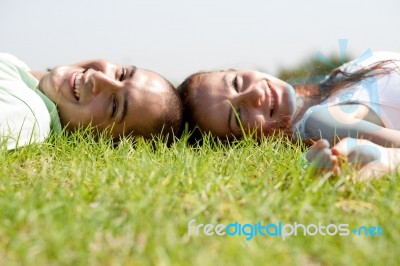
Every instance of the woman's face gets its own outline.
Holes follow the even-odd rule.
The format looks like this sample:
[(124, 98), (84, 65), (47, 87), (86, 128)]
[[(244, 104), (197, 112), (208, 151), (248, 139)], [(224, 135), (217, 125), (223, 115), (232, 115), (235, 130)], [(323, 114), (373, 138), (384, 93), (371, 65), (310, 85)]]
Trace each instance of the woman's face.
[(208, 131), (219, 137), (229, 137), (233, 136), (240, 137), (242, 134), (241, 125), (246, 132), (250, 131), (257, 130), (259, 136), (270, 132), (274, 129), (286, 125), (281, 125), (283, 122), (287, 124), (294, 112), (295, 102), (296, 97), (293, 87), (281, 80), (266, 74), (256, 71), (247, 70), (243, 71), (233, 70), (228, 71), (214, 72), (200, 74), (194, 79), (190, 90), (188, 91), (186, 104), (188, 105), (195, 123), (204, 131)]
[(143, 134), (147, 133), (151, 134), (155, 120), (161, 118), (166, 111), (164, 105), (167, 95), (166, 91), (171, 88), (169, 84), (163, 77), (151, 71), (117, 65), (104, 60), (93, 60), (72, 65), (55, 67), (39, 81), (39, 87), (57, 106), (62, 124), (67, 126), (68, 130), (74, 130), (79, 127), (93, 126), (101, 130), (109, 129), (114, 137), (125, 134), (136, 133)]

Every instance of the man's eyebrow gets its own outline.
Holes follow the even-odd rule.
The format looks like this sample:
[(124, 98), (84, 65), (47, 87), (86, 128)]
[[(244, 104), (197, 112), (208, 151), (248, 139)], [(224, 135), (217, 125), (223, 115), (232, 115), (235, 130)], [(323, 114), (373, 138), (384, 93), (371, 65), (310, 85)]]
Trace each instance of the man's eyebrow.
[(132, 65), (130, 66), (131, 70), (130, 78), (132, 78), (136, 72), (137, 68), (138, 67)]
[(122, 106), (122, 111), (121, 118), (119, 122), (119, 123), (123, 122), (128, 112), (128, 98), (126, 93), (125, 92)]
[[(122, 123), (124, 120), (128, 112), (128, 96), (126, 92), (124, 95), (124, 97), (122, 107), (122, 112), (120, 121), (117, 123)], [(130, 78), (133, 78), (134, 74), (136, 73), (137, 67), (133, 66), (130, 66), (131, 70)]]
[[(228, 127), (231, 132), (233, 132), (232, 128), (231, 127), (231, 121), (233, 114), (233, 110), (234, 108), (231, 102), (229, 101), (228, 100), (228, 105), (229, 109), (228, 114)], [(228, 80), (228, 75), (230, 70), (226, 71), (224, 71), (223, 79), (224, 81), (225, 88), (229, 88), (231, 84), (230, 83), (229, 78)]]

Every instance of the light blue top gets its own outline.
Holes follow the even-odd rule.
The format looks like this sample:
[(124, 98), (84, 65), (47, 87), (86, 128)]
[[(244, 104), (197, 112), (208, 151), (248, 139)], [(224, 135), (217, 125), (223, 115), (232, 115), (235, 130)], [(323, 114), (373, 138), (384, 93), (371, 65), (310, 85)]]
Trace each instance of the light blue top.
[[(400, 54), (389, 52), (371, 52), (369, 55), (367, 54), (339, 67), (346, 72), (353, 72), (375, 63), (386, 60), (394, 60), (383, 67), (393, 69), (389, 73), (366, 79), (341, 90), (331, 96), (320, 103), (311, 107), (305, 112), (303, 116), (293, 127), (295, 134), (300, 134), (301, 139), (308, 139), (317, 137), (318, 133), (310, 131), (307, 127), (307, 121), (314, 112), (330, 106), (338, 105), (342, 105), (350, 103), (360, 103), (370, 108), (381, 120), (386, 128), (400, 130)], [(354, 108), (343, 109), (343, 112), (349, 113), (357, 111), (357, 104)], [(327, 120), (335, 118), (327, 117)]]

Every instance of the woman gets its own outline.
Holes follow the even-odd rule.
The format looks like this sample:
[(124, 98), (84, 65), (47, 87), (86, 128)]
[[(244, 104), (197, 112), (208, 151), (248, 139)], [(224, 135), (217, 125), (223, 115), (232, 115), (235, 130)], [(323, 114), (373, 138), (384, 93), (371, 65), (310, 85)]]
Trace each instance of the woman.
[(105, 131), (117, 139), (121, 136), (142, 136), (146, 138), (162, 133), (164, 135), (176, 133), (180, 129), (182, 107), (178, 94), (170, 83), (165, 78), (154, 72), (134, 67), (126, 67), (114, 64), (104, 60), (94, 60), (78, 63), (73, 65), (56, 67), (48, 72), (31, 71), (25, 64), (10, 54), (0, 54), (0, 144), (12, 149), (35, 142), (41, 142), (49, 135), (50, 131), (58, 132), (64, 127), (69, 131), (73, 131), (78, 128), (91, 126), (98, 131)]
[[(349, 137), (368, 140), (383, 147), (400, 147), (400, 54), (385, 52), (372, 53), (368, 59), (356, 59), (336, 69), (320, 84), (305, 84), (292, 86), (285, 82), (269, 75), (259, 72), (250, 70), (246, 71), (236, 70), (205, 72), (196, 73), (188, 77), (178, 88), (184, 104), (186, 120), (192, 128), (198, 127), (202, 131), (209, 132), (222, 139), (240, 138), (245, 134), (253, 134), (256, 138), (282, 131), (293, 138), (299, 138), (308, 143), (314, 140), (324, 138), (333, 143), (338, 139)], [(312, 149), (326, 152), (326, 145), (317, 144)]]

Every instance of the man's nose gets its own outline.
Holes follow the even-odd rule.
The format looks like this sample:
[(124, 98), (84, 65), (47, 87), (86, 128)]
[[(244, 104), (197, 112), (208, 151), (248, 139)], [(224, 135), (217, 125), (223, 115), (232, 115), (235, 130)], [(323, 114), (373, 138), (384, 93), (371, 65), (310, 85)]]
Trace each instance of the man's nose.
[(101, 72), (96, 72), (92, 74), (91, 79), (90, 77), (93, 86), (92, 89), (92, 93), (94, 94), (98, 94), (98, 93), (107, 91), (111, 92), (117, 90), (119, 87), (117, 82)]

